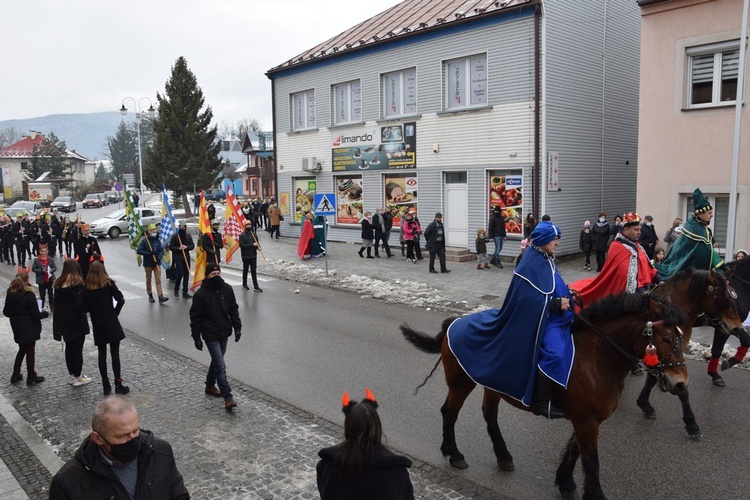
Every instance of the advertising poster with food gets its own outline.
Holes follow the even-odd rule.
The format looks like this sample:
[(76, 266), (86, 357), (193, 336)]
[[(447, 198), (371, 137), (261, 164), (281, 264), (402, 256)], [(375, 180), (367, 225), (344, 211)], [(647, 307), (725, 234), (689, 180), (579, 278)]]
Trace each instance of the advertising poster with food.
[(489, 177), (489, 204), (491, 212), (497, 206), (501, 207), (503, 216), (505, 219), (505, 228), (508, 235), (515, 234), (522, 235), (523, 181), (522, 175), (507, 175), (499, 173), (491, 173)]
[(399, 224), (402, 216), (411, 208), (417, 208), (417, 175), (402, 175), (386, 175), (383, 177), (385, 186), (385, 206), (390, 211), (394, 209), (398, 212), (394, 217), (394, 226)]
[(295, 179), (293, 185), (294, 191), (295, 215), (294, 222), (301, 222), (304, 214), (312, 210), (313, 201), (316, 190), (316, 181), (308, 179)]
[(363, 212), (363, 185), (361, 176), (352, 176), (348, 177), (336, 177), (337, 213), (337, 223), (342, 224), (359, 224), (361, 215)]
[(392, 125), (371, 129), (360, 129), (340, 134), (334, 139), (332, 153), (332, 168), (333, 172), (372, 170), (416, 169), (416, 121), (397, 125)]

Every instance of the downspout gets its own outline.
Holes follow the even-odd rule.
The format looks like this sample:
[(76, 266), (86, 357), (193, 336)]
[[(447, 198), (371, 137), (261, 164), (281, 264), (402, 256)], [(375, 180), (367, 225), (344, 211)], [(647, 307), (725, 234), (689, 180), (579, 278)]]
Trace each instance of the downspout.
[(533, 212), (538, 220), (542, 220), (540, 211), (542, 191), (541, 178), (541, 150), (542, 146), (541, 141), (541, 47), (541, 31), (542, 13), (541, 4), (539, 3), (535, 6), (534, 23), (534, 96), (535, 100), (534, 123), (534, 163), (532, 172), (533, 200)]
[(605, 136), (606, 132), (605, 125), (605, 114), (606, 104), (605, 100), (606, 86), (606, 61), (607, 39), (607, 16), (608, 0), (605, 0), (604, 5), (603, 28), (602, 55), (602, 76), (601, 99), (601, 128), (602, 132), (601, 141), (601, 172), (600, 195), (600, 211), (604, 211), (604, 204), (605, 164)]
[(273, 158), (274, 166), (273, 170), (274, 194), (274, 200), (280, 204), (278, 193), (278, 167), (279, 167), (277, 159), (277, 144), (276, 138), (277, 132), (276, 113), (275, 90), (275, 79), (271, 77), (272, 89), (272, 118), (273, 128), (272, 132), (273, 136)]

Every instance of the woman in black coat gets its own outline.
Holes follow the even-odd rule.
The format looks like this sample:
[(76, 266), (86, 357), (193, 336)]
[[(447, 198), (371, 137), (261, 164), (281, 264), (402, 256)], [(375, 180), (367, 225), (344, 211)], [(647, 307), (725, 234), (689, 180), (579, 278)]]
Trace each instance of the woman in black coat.
[(610, 225), (606, 220), (606, 213), (600, 213), (598, 221), (592, 226), (591, 230), (593, 242), (592, 248), (596, 255), (597, 267), (596, 272), (600, 272), (604, 264), (606, 257), (606, 252), (608, 248), (611, 229)]
[[(92, 262), (86, 279), (84, 295), (87, 309), (90, 314), (93, 330), (94, 342), (98, 349), (98, 362), (103, 388), (104, 395), (110, 395), (112, 389), (108, 378), (107, 361), (107, 347), (109, 346), (115, 380), (115, 392), (120, 395), (129, 393), (129, 387), (122, 384), (119, 350), (120, 343), (125, 337), (124, 332), (119, 322), (118, 317), (125, 301), (123, 295), (117, 287), (114, 280), (109, 277), (101, 261), (97, 260)], [(116, 301), (116, 307), (112, 303)]]
[(44, 381), (44, 377), (38, 375), (35, 370), (35, 342), (41, 338), (41, 320), (49, 316), (48, 311), (39, 309), (34, 288), (30, 285), (28, 273), (20, 270), (11, 282), (6, 297), (3, 314), (9, 318), (15, 341), (20, 347), (16, 357), (10, 383), (15, 383), (23, 379), (21, 372), (21, 367), (24, 357), (26, 358), (27, 372), (27, 386)]
[(382, 427), (377, 410), (378, 405), (371, 392), (367, 389), (367, 396), (362, 402), (350, 401), (346, 392), (342, 401), (345, 416), (344, 432), (346, 440), (333, 447), (322, 449), (318, 454), (321, 459), (317, 465), (317, 485), (322, 500), (413, 500), (414, 496), (408, 470), (412, 463), (408, 458), (391, 452), (382, 445)]
[(361, 222), (361, 231), (362, 245), (358, 253), (361, 258), (363, 258), (363, 252), (367, 249), (367, 258), (374, 258), (372, 255), (372, 250), (374, 235), (374, 227), (372, 223), (371, 215), (371, 211), (366, 211)]
[(76, 259), (65, 259), (60, 277), (53, 284), (54, 293), (53, 336), (55, 341), (65, 341), (65, 361), (70, 376), (68, 383), (76, 387), (90, 383), (92, 379), (82, 375), (83, 357), (83, 349), (86, 335), (90, 333), (86, 312), (83, 281), (79, 264)]

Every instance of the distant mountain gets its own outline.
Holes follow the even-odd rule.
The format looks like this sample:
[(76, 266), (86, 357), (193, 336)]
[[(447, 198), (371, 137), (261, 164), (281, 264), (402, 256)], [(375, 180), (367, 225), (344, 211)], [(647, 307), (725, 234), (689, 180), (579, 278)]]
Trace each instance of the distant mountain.
[(65, 141), (68, 150), (74, 150), (79, 154), (91, 160), (105, 159), (107, 154), (107, 137), (115, 135), (120, 122), (123, 118), (129, 122), (133, 120), (132, 113), (125, 116), (116, 111), (84, 114), (59, 114), (27, 119), (17, 119), (0, 121), (0, 129), (14, 128), (20, 131), (22, 135), (27, 135), (31, 129), (46, 135), (52, 132), (60, 139)]

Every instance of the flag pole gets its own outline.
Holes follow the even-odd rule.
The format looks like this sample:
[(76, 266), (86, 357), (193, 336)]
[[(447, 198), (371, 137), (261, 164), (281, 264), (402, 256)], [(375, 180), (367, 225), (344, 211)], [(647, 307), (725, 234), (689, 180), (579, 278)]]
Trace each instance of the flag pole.
[(267, 260), (265, 256), (262, 251), (262, 249), (258, 241), (254, 231), (251, 230), (251, 234), (258, 248), (258, 250), (263, 258), (264, 262), (267, 262)]

